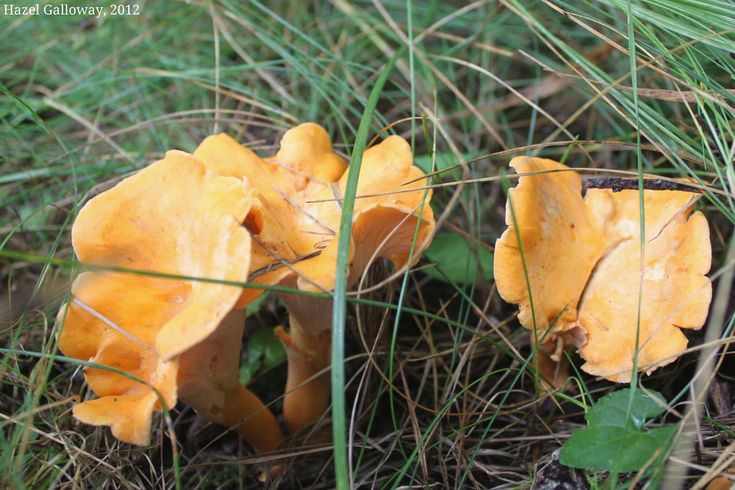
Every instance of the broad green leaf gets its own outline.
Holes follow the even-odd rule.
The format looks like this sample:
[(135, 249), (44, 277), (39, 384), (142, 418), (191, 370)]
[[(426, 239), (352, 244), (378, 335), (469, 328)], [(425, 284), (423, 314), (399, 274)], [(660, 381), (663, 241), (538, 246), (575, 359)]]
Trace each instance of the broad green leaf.
[(652, 458), (662, 455), (676, 427), (670, 426), (646, 431), (642, 430), (645, 422), (663, 413), (664, 398), (657, 392), (645, 393), (639, 389), (634, 392), (632, 400), (630, 389), (623, 389), (601, 398), (589, 411), (586, 416), (588, 427), (575, 431), (563, 446), (559, 459), (563, 464), (578, 468), (616, 472), (626, 472), (639, 470), (651, 462)]
[[(492, 278), (492, 268), (493, 254), (482, 246), (473, 247), (460, 233), (449, 233), (436, 236), (431, 245), (425, 252), (425, 256), (436, 264), (436, 266), (425, 269), (427, 274), (432, 277), (446, 282), (447, 278), (453, 282), (462, 285), (474, 282), (479, 271), (488, 281)], [(478, 257), (480, 263), (478, 267)]]
[[(589, 411), (586, 416), (588, 426), (598, 426), (619, 427), (623, 428), (627, 427), (626, 417), (630, 400), (630, 389), (625, 389), (608, 394), (599, 400)], [(656, 392), (650, 392), (659, 402), (638, 388), (634, 394), (630, 413), (632, 424), (640, 429), (646, 421), (662, 414), (665, 410), (664, 405), (665, 401), (662, 395)]]
[(626, 472), (637, 471), (653, 461), (651, 460), (664, 454), (665, 447), (675, 430), (675, 426), (660, 428), (645, 432), (635, 429), (627, 429), (619, 427), (601, 426), (592, 426), (576, 431), (565, 443), (560, 454), (560, 462), (565, 465), (577, 468), (616, 472)]

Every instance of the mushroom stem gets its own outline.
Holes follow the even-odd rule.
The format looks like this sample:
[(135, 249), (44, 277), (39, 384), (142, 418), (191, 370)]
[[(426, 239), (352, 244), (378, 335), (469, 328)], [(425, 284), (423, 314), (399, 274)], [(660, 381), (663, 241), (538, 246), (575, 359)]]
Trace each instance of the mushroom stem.
[[(538, 360), (537, 366), (540, 379), (540, 384), (536, 389), (541, 393), (550, 392), (556, 390), (563, 390), (567, 382), (569, 375), (568, 363), (564, 356), (564, 344), (561, 336), (554, 340), (546, 342), (540, 345), (537, 352)], [(535, 342), (532, 336), (530, 345), (534, 346)]]
[(275, 417), (259, 398), (238, 382), (241, 341), (244, 328), (245, 316), (244, 310), (234, 310), (227, 315), (215, 333), (181, 355), (178, 379), (180, 398), (201, 416), (211, 422), (231, 428), (247, 441), (259, 452), (273, 451), (283, 439), (282, 431)]
[(331, 340), (331, 300), (293, 294), (284, 294), (280, 296), (289, 310), (289, 332), (285, 332), (281, 326), (276, 329), (276, 334), (283, 343), (288, 355), (288, 372), (283, 411), (284, 419), (293, 433), (306, 426), (315, 422), (326, 412), (329, 405), (330, 380), (327, 368), (330, 364)]
[(330, 352), (331, 336), (329, 330), (317, 335), (310, 335), (291, 318), (289, 333), (279, 326), (275, 333), (283, 343), (287, 351), (288, 361), (288, 372), (283, 411), (285, 420), (293, 432), (297, 431), (303, 427), (317, 421), (325, 412), (329, 404), (330, 384), (330, 379), (327, 372), (323, 372), (330, 364)]
[(237, 433), (248, 442), (259, 452), (268, 452), (274, 450), (280, 443), (283, 438), (282, 432), (275, 417), (259, 398), (244, 386), (239, 385), (228, 390), (224, 393), (224, 405), (221, 412), (207, 414), (198, 412), (212, 422), (232, 428)]

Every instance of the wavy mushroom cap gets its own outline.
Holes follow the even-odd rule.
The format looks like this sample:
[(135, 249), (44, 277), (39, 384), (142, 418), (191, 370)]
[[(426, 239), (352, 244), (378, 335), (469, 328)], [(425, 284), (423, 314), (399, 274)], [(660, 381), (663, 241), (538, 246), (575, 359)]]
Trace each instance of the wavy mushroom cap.
[(236, 140), (224, 133), (209, 136), (203, 140), (195, 150), (192, 155), (203, 162), (207, 170), (217, 175), (233, 177), (240, 179), (247, 179), (250, 184), (271, 199), (280, 197), (276, 189), (277, 185), (284, 186), (284, 176), (289, 177), (288, 172), (283, 168), (265, 161), (248, 148), (239, 144)]
[[(371, 261), (380, 258), (386, 258), (399, 268), (406, 265), (414, 243), (412, 261), (417, 262), (433, 235), (435, 222), (430, 205), (431, 191), (423, 189), (427, 181), (423, 172), (413, 165), (413, 157), (408, 142), (397, 136), (390, 136), (380, 143), (366, 150), (363, 156), (357, 188), (357, 198), (354, 203), (350, 253), (350, 283), (354, 283), (361, 276)], [(341, 197), (345, 193), (347, 182), (346, 171), (337, 184), (337, 189), (318, 189), (308, 197), (315, 203), (304, 202), (306, 221), (309, 215), (318, 216), (321, 224), (328, 226), (335, 232), (333, 236), (323, 238), (321, 255), (296, 263), (293, 268), (297, 272), (299, 289), (312, 291), (331, 290), (334, 286), (334, 277), (339, 236), (337, 232), (341, 218)], [(318, 232), (312, 225), (311, 233)]]
[[(230, 138), (222, 135), (208, 138), (194, 154), (202, 158), (210, 170), (247, 178), (254, 186), (254, 202), (244, 224), (253, 236), (253, 273), (249, 280), (264, 284), (281, 284), (307, 291), (328, 292), (334, 288), (336, 261), (343, 202), (348, 177), (346, 162), (334, 152), (326, 131), (315, 123), (304, 123), (288, 131), (282, 139), (279, 151), (272, 158), (260, 159)], [(414, 165), (409, 143), (395, 135), (367, 150), (363, 155), (352, 219), (349, 278), (351, 284), (361, 277), (372, 260), (383, 256), (399, 267), (418, 259), (433, 234), (435, 223), (430, 205), (431, 192), (423, 189), (426, 183), (425, 174)], [(331, 300), (303, 295), (281, 294), (289, 312), (289, 332), (280, 327), (277, 332), (288, 353), (289, 370), (283, 406), (284, 419), (293, 431), (317, 420), (328, 407), (330, 382), (326, 372), (330, 362)], [(248, 304), (261, 293), (249, 287), (243, 292), (239, 305)], [(229, 160), (226, 165), (217, 160)]]
[[(519, 320), (525, 328), (546, 327), (559, 318), (545, 342), (555, 342), (560, 332), (573, 330), (578, 334), (570, 337), (586, 362), (581, 369), (617, 382), (630, 381), (638, 334), (639, 370), (649, 372), (672, 361), (686, 349), (687, 340), (680, 328), (700, 329), (705, 322), (711, 297), (711, 284), (706, 276), (711, 264), (711, 248), (707, 220), (701, 212), (690, 214), (697, 195), (689, 192), (644, 190), (645, 217), (644, 258), (641, 262), (639, 191), (631, 190), (615, 193), (606, 189), (589, 190), (583, 200), (579, 176), (562, 164), (538, 158), (520, 158), (510, 162), (519, 173), (553, 171), (520, 177), (518, 186), (510, 191), (506, 211), (508, 228), (497, 242), (494, 268), (499, 293), (506, 301), (520, 305)], [(638, 322), (638, 285), (643, 289)]]
[(284, 165), (296, 171), (303, 178), (300, 189), (306, 184), (307, 179), (313, 178), (329, 183), (336, 182), (346, 170), (346, 162), (333, 151), (332, 144), (327, 131), (321, 126), (314, 123), (308, 122), (299, 125), (287, 131), (281, 140), (279, 152), (270, 160), (278, 164)]
[[(292, 261), (296, 256), (286, 239), (290, 216), (293, 212), (292, 206), (282, 197), (294, 192), (295, 182), (294, 174), (283, 167), (263, 160), (251, 150), (224, 133), (206, 137), (192, 154), (204, 163), (207, 170), (217, 175), (230, 176), (246, 180), (251, 186), (252, 205), (244, 220), (244, 224), (253, 238), (251, 257), (251, 272), (255, 272), (257, 277), (251, 278), (251, 282), (263, 284), (277, 284), (285, 273), (280, 261)], [(244, 290), (237, 306), (242, 307), (250, 303), (262, 294), (261, 290), (248, 288)]]
[[(681, 328), (700, 329), (706, 321), (712, 293), (711, 283), (705, 275), (711, 267), (711, 247), (708, 222), (700, 211), (690, 214), (691, 204), (696, 196), (690, 192), (644, 190), (645, 228), (644, 268), (641, 281), (641, 247), (638, 204), (639, 192), (632, 190), (615, 193), (605, 189), (587, 191), (590, 199), (609, 199), (614, 211), (607, 227), (620, 237), (615, 246), (601, 258), (588, 284), (579, 309), (579, 322), (587, 332), (587, 342), (579, 352), (586, 362), (582, 367), (586, 372), (618, 382), (629, 382), (633, 365), (637, 326), (640, 325), (638, 367), (648, 373), (675, 360), (686, 349), (688, 341)], [(642, 300), (638, 324), (638, 290), (642, 285)]]
[(597, 261), (609, 244), (597, 219), (585, 205), (581, 193), (581, 180), (578, 174), (562, 164), (547, 159), (518, 157), (509, 163), (518, 173), (549, 172), (520, 177), (518, 185), (509, 191), (506, 213), (507, 228), (496, 243), (493, 269), (499, 294), (508, 302), (520, 304), (519, 322), (528, 329), (537, 329), (539, 340), (547, 328), (553, 324), (552, 331), (567, 331), (575, 326), (579, 298)]
[(73, 300), (58, 313), (63, 327), (60, 338), (60, 349), (67, 355), (125, 371), (142, 380), (143, 384), (116, 373), (99, 368), (85, 368), (85, 376), (92, 389), (100, 398), (75, 405), (73, 414), (84, 422), (94, 425), (109, 425), (117, 439), (142, 446), (149, 442), (152, 411), (161, 409), (159, 395), (169, 408), (176, 404), (178, 355), (210, 335), (233, 306), (241, 293), (240, 287), (210, 282), (152, 276), (147, 273), (206, 278), (210, 280), (245, 282), (250, 260), (250, 236), (240, 224), (250, 209), (250, 199), (245, 184), (237, 179), (206, 173), (203, 163), (183, 152), (169, 151), (164, 159), (151, 165), (89, 201), (80, 212), (72, 228), (73, 245), (81, 263), (131, 269), (141, 273), (105, 272), (82, 273), (72, 287)]
[[(298, 288), (311, 291), (328, 291), (333, 289), (339, 226), (342, 212), (341, 201), (347, 182), (346, 162), (333, 149), (325, 130), (315, 123), (304, 123), (286, 132), (276, 155), (268, 159), (261, 159), (226, 135), (218, 135), (206, 139), (193, 154), (204, 161), (209, 170), (248, 179), (258, 195), (245, 222), (253, 237), (253, 269), (266, 271), (254, 279), (255, 283), (276, 284), (296, 275)], [(418, 259), (433, 233), (435, 223), (429, 203), (432, 194), (421, 189), (427, 183), (423, 172), (414, 165), (409, 143), (397, 136), (392, 136), (364, 152), (353, 216), (353, 228), (350, 251), (352, 264), (350, 276), (353, 281), (362, 274), (371, 258), (386, 257), (400, 267), (406, 264), (416, 230), (417, 236), (413, 259)], [(245, 290), (241, 304), (251, 301), (260, 293), (255, 290)], [(403, 183), (419, 179), (408, 186)]]
[[(344, 171), (345, 161), (332, 151), (331, 143), (324, 128), (313, 123), (304, 123), (286, 132), (282, 139), (280, 150), (271, 158), (263, 159), (227, 135), (221, 134), (207, 137), (193, 153), (204, 162), (208, 170), (221, 175), (228, 175), (246, 179), (252, 185), (253, 205), (244, 222), (253, 237), (251, 282), (270, 285), (279, 283), (294, 273), (287, 264), (319, 251), (325, 235), (331, 231), (322, 227), (311, 217), (307, 217), (304, 225), (304, 202), (321, 189), (327, 189)], [(245, 306), (262, 294), (261, 290), (245, 289), (237, 306)], [(315, 234), (312, 229), (314, 225), (319, 228)]]

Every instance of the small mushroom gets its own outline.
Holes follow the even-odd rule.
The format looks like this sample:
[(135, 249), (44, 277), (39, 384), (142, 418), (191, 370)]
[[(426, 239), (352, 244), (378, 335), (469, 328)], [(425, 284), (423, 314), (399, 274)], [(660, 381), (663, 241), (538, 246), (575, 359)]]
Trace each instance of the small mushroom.
[[(61, 309), (57, 318), (62, 326), (59, 345), (66, 355), (124, 371), (142, 380), (143, 384), (113, 371), (99, 368), (85, 368), (85, 379), (99, 398), (76, 404), (72, 413), (86, 424), (111, 426), (114, 437), (133, 444), (148, 445), (152, 413), (165, 406), (172, 408), (180, 395), (197, 411), (210, 420), (227, 425), (244, 420), (257, 423), (259, 430), (272, 432), (273, 437), (263, 437), (241, 427), (237, 429), (259, 449), (272, 449), (280, 438), (280, 429), (275, 419), (254, 396), (236, 383), (238, 363), (243, 320), (231, 312), (243, 288), (211, 281), (244, 282), (249, 274), (252, 239), (242, 224), (251, 209), (252, 197), (243, 180), (207, 173), (202, 162), (185, 153), (171, 150), (166, 156), (89, 201), (80, 212), (71, 230), (74, 250), (82, 263), (104, 267), (134, 269), (137, 273), (104, 271), (81, 273), (72, 286), (72, 301)], [(203, 282), (162, 275), (207, 278)], [(205, 397), (192, 388), (208, 393)], [(202, 365), (203, 358), (212, 362)]]
[[(256, 161), (252, 152), (225, 135), (210, 136), (195, 153), (212, 170), (227, 168), (231, 175), (246, 179), (256, 187), (259, 205), (254, 205), (246, 222), (257, 224), (249, 228), (255, 243), (253, 261), (260, 264), (253, 269), (267, 271), (253, 280), (265, 284), (281, 284), (312, 292), (328, 292), (333, 290), (339, 225), (342, 211), (341, 201), (347, 183), (346, 162), (333, 151), (326, 131), (316, 124), (306, 123), (289, 130), (282, 139), (280, 150), (272, 158)], [(349, 282), (354, 284), (373, 260), (383, 256), (400, 268), (418, 259), (432, 236), (435, 224), (429, 203), (430, 193), (424, 196), (425, 179), (422, 170), (415, 168), (409, 144), (400, 137), (392, 136), (364, 152), (357, 192), (358, 198), (355, 202), (351, 237)], [(284, 418), (293, 432), (313, 422), (325, 412), (329, 402), (329, 379), (326, 371), (330, 362), (332, 300), (296, 294), (281, 294), (290, 315), (289, 332), (281, 328), (276, 331), (288, 351), (289, 370), (284, 406)], [(409, 251), (417, 229), (416, 245), (412, 257)], [(243, 297), (247, 303), (256, 293), (246, 291)]]
[[(642, 263), (639, 215), (639, 192), (635, 190), (590, 189), (583, 199), (579, 175), (564, 165), (545, 159), (520, 157), (512, 160), (511, 165), (522, 175), (517, 186), (509, 192), (506, 214), (507, 229), (497, 242), (494, 267), (498, 292), (504, 300), (520, 305), (519, 321), (526, 329), (535, 330), (535, 338), (544, 344), (538, 347), (543, 371), (551, 373), (549, 361), (559, 362), (564, 347), (576, 347), (584, 360), (583, 371), (618, 382), (630, 381), (638, 331), (638, 369), (647, 373), (672, 361), (686, 349), (687, 340), (680, 328), (700, 329), (705, 322), (711, 297), (711, 283), (705, 275), (710, 269), (711, 249), (707, 220), (701, 212), (690, 212), (698, 195), (689, 192), (644, 190), (645, 230), (645, 255)], [(638, 290), (642, 279), (641, 319), (638, 323)], [(548, 382), (558, 387), (561, 380), (552, 378)]]

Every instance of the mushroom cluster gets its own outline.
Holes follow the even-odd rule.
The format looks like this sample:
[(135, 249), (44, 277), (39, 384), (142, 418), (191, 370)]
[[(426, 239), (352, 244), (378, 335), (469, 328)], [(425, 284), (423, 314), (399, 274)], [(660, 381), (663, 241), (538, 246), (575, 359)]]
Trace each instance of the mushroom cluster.
[(559, 365), (565, 347), (575, 347), (584, 361), (583, 371), (617, 382), (630, 382), (636, 354), (638, 370), (648, 373), (675, 360), (686, 348), (688, 341), (681, 328), (700, 329), (705, 323), (711, 298), (711, 284), (706, 275), (711, 265), (711, 247), (707, 220), (701, 212), (692, 212), (698, 194), (684, 191), (643, 190), (644, 234), (641, 238), (639, 190), (588, 189), (583, 198), (580, 175), (564, 165), (547, 159), (518, 157), (509, 164), (521, 175), (517, 186), (510, 190), (506, 210), (506, 230), (496, 243), (494, 267), (498, 292), (505, 301), (519, 305), (519, 322), (534, 333), (533, 340), (539, 342), (540, 367), (548, 383), (557, 386), (564, 381), (563, 365)]
[[(347, 164), (335, 151), (324, 128), (308, 122), (286, 132), (276, 155), (264, 159), (223, 133), (206, 138), (192, 155), (176, 150), (87, 202), (71, 228), (74, 249), (81, 263), (97, 266), (94, 271), (79, 274), (72, 287), (72, 300), (59, 310), (60, 348), (67, 355), (102, 366), (84, 368), (85, 379), (98, 398), (76, 404), (72, 414), (86, 424), (110, 426), (115, 437), (131, 444), (148, 445), (153, 413), (182, 400), (207, 420), (232, 428), (261, 452), (274, 449), (282, 439), (282, 431), (273, 413), (237, 379), (246, 308), (263, 290), (244, 287), (244, 282), (289, 286), (304, 291), (329, 293), (334, 286), (336, 255)], [(430, 240), (435, 227), (423, 172), (414, 166), (409, 144), (393, 135), (364, 153), (358, 188), (358, 199), (354, 205), (349, 277), (353, 285), (375, 258), (385, 257), (400, 268), (417, 259)], [(290, 314), (289, 330), (277, 330), (288, 352), (288, 377), (283, 416), (292, 431), (317, 420), (328, 408), (331, 317), (331, 299), (293, 293), (280, 295)]]

